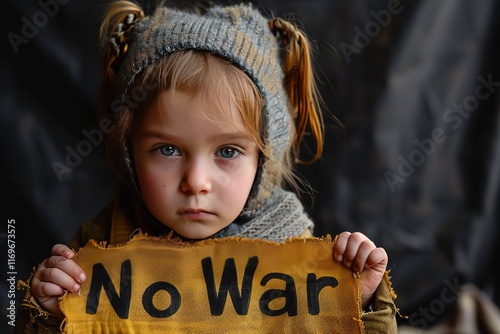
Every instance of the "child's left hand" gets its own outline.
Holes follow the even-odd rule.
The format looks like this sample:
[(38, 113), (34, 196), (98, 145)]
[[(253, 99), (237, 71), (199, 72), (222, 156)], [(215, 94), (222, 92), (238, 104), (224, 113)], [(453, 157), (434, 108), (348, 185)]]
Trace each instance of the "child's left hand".
[(358, 232), (342, 232), (338, 237), (333, 250), (334, 259), (355, 271), (360, 273), (361, 277), (362, 305), (365, 310), (373, 301), (373, 295), (380, 283), (385, 273), (388, 262), (388, 257), (386, 251), (380, 247), (376, 247), (374, 243), (362, 233)]

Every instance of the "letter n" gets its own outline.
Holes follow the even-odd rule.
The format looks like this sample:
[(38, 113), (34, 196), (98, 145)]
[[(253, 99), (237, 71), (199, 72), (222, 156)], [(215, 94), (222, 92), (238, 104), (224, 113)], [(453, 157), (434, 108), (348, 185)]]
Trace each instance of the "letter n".
[(131, 297), (131, 264), (130, 260), (126, 260), (121, 264), (120, 287), (120, 295), (118, 295), (108, 273), (102, 264), (98, 263), (93, 266), (93, 270), (91, 284), (86, 306), (86, 314), (96, 314), (102, 286), (113, 308), (118, 316), (122, 319), (128, 319)]

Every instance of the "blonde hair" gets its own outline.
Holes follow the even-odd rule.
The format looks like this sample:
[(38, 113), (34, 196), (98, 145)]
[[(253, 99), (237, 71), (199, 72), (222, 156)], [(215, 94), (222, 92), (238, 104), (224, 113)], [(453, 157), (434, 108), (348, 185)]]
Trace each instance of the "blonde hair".
[[(218, 117), (232, 122), (230, 106), (235, 104), (247, 132), (257, 145), (263, 157), (271, 160), (275, 159), (265, 143), (265, 129), (262, 121), (263, 105), (263, 100), (259, 91), (248, 75), (227, 60), (215, 54), (197, 50), (185, 50), (169, 54), (154, 62), (138, 77), (132, 89), (139, 88), (143, 97), (132, 101), (134, 108), (128, 106), (115, 114), (115, 129), (109, 134), (108, 143), (108, 155), (111, 166), (125, 182), (130, 175), (130, 171), (123, 166), (123, 146), (129, 146), (129, 139), (133, 134), (134, 128), (145, 114), (156, 96), (161, 92), (172, 89), (195, 96), (205, 97), (211, 103), (206, 110), (208, 120), (217, 122)], [(291, 158), (284, 161), (274, 161), (281, 173), (281, 178), (293, 184), (293, 177)]]
[[(272, 185), (281, 185), (284, 178), (293, 186), (297, 185), (292, 170), (293, 162), (306, 163), (316, 161), (322, 155), (324, 126), (319, 104), (320, 98), (316, 86), (310, 59), (310, 44), (304, 33), (291, 22), (278, 18), (269, 20), (269, 28), (284, 44), (284, 62), (282, 68), (284, 75), (284, 82), (278, 82), (285, 87), (289, 104), (283, 106), (283, 111), (290, 110), (291, 135), (284, 158), (274, 156), (269, 147), (267, 132), (263, 112), (265, 101), (258, 88), (249, 75), (237, 65), (213, 53), (199, 50), (179, 50), (162, 56), (147, 66), (134, 78), (127, 95), (131, 100), (121, 104), (117, 110), (113, 110), (114, 101), (123, 98), (114, 94), (121, 61), (129, 46), (128, 34), (133, 31), (134, 24), (144, 18), (144, 13), (139, 5), (132, 1), (120, 0), (110, 5), (103, 18), (100, 34), (104, 52), (104, 64), (105, 76), (102, 91), (101, 116), (112, 118), (115, 128), (108, 136), (108, 157), (111, 167), (123, 181), (130, 183), (130, 174), (132, 166), (129, 140), (133, 126), (150, 105), (156, 95), (164, 90), (175, 89), (192, 94), (203, 94), (212, 99), (221, 107), (216, 110), (226, 111), (225, 117), (229, 117), (228, 109), (225, 104), (228, 98), (237, 106), (246, 128), (257, 144), (265, 161), (270, 162), (271, 170), (266, 170), (264, 177)], [(308, 126), (316, 143), (316, 148), (311, 159), (307, 161), (299, 159), (300, 146)], [(110, 35), (114, 46), (108, 44)]]
[(262, 135), (261, 115), (263, 104), (263, 100), (258, 89), (249, 77), (245, 73), (225, 59), (215, 54), (197, 50), (188, 50), (184, 51), (178, 51), (161, 58), (146, 69), (138, 81), (137, 85), (142, 85), (146, 81), (159, 83), (154, 93), (170, 90), (174, 90), (189, 94), (194, 97), (199, 96), (205, 98), (209, 103), (206, 111), (208, 120), (216, 122), (221, 116), (226, 120), (232, 121), (230, 106), (233, 105), (237, 108), (249, 135), (255, 141), (262, 152), (266, 152)]

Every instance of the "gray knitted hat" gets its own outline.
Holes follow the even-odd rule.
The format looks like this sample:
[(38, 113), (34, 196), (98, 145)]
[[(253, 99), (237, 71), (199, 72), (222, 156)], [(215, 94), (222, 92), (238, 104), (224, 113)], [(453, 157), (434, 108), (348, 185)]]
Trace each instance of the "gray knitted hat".
[[(251, 3), (224, 7), (220, 6), (212, 7), (202, 14), (191, 13), (161, 6), (150, 16), (146, 16), (137, 22), (129, 34), (130, 43), (118, 73), (118, 90), (122, 94), (120, 98), (124, 104), (136, 77), (153, 62), (166, 55), (176, 51), (191, 49), (203, 50), (213, 52), (231, 61), (249, 75), (258, 88), (264, 100), (263, 122), (265, 126), (264, 140), (275, 160), (282, 161), (291, 141), (291, 121), (289, 101), (283, 83), (284, 74), (281, 67), (278, 40), (270, 29), (269, 22)], [(276, 185), (276, 168), (271, 159), (263, 162), (257, 177), (258, 184), (254, 185), (257, 197), (267, 197)]]

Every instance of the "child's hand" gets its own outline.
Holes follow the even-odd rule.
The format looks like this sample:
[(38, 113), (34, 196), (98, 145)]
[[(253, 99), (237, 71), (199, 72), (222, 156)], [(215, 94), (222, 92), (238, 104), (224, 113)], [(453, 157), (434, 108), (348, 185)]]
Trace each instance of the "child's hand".
[(36, 269), (31, 281), (31, 293), (40, 306), (46, 311), (55, 315), (64, 316), (59, 307), (58, 298), (67, 290), (71, 292), (75, 292), (79, 290), (81, 284), (86, 280), (86, 276), (82, 269), (72, 260), (74, 253), (71, 249), (64, 245), (60, 244), (56, 244), (52, 249), (52, 256), (44, 260)]
[(365, 309), (373, 302), (372, 297), (383, 277), (388, 263), (388, 257), (384, 249), (379, 247), (377, 248), (374, 243), (363, 234), (359, 232), (352, 233), (348, 232), (342, 232), (338, 237), (333, 249), (333, 253), (335, 260), (342, 263), (356, 272), (360, 272), (361, 276), (362, 305)]

